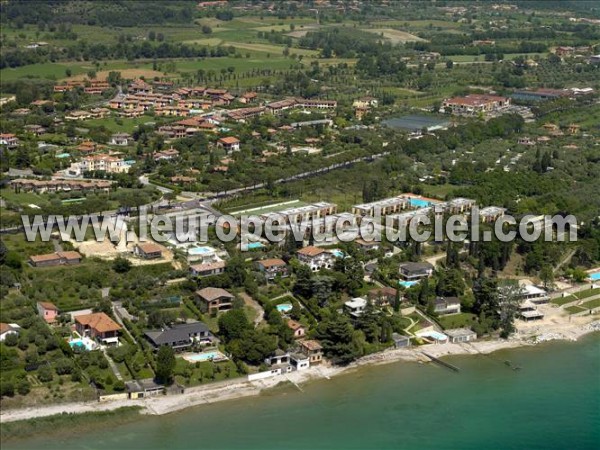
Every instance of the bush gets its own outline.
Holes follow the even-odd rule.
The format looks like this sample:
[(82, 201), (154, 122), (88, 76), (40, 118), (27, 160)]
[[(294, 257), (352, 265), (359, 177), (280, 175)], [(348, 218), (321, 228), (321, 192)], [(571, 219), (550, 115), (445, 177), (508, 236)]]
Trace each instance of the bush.
[(14, 385), (12, 381), (8, 381), (0, 380), (0, 396), (3, 397), (10, 397), (14, 396), (15, 390)]
[(70, 360), (66, 358), (62, 358), (58, 360), (57, 360), (55, 364), (55, 369), (57, 374), (60, 375), (71, 374), (73, 370), (73, 362)]
[(31, 390), (29, 382), (25, 379), (22, 379), (18, 381), (17, 386), (17, 392), (21, 395), (27, 395), (30, 391)]
[(52, 369), (48, 366), (44, 366), (40, 368), (39, 367), (37, 376), (40, 381), (43, 382), (51, 382), (53, 379), (53, 373)]

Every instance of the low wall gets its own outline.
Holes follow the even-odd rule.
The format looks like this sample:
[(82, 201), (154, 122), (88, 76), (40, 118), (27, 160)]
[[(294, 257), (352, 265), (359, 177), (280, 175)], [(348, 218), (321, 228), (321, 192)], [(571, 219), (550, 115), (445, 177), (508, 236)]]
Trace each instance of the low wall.
[(254, 381), (269, 378), (283, 374), (282, 373), (282, 368), (277, 368), (279, 369), (275, 369), (254, 374), (249, 374), (248, 377), (248, 381)]

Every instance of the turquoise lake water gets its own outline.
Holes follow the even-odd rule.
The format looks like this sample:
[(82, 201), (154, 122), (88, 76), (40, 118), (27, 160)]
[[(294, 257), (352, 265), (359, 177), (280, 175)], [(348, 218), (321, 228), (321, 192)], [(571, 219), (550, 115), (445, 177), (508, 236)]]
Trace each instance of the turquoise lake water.
[[(301, 386), (303, 391), (290, 387), (256, 397), (202, 406), (161, 417), (143, 417), (139, 421), (110, 429), (88, 432), (83, 436), (72, 430), (66, 436), (37, 438), (1, 446), (2, 448), (37, 449), (246, 449), (478, 449), (571, 449), (600, 449), (600, 333), (575, 343), (555, 342), (533, 347), (497, 352), (491, 355), (451, 357), (446, 360), (462, 369), (458, 374), (434, 365), (401, 362), (382, 366), (370, 367), (329, 380), (321, 380)], [(516, 371), (504, 364), (506, 360), (523, 369)]]

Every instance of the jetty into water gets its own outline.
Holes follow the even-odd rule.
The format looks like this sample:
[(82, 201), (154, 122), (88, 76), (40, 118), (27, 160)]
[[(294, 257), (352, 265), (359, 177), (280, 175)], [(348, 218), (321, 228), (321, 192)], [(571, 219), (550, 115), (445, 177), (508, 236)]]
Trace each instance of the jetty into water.
[(421, 353), (432, 361), (438, 364), (455, 372), (459, 372), (460, 370), (459, 368), (453, 365), (431, 355), (427, 353), (423, 352), (421, 352)]

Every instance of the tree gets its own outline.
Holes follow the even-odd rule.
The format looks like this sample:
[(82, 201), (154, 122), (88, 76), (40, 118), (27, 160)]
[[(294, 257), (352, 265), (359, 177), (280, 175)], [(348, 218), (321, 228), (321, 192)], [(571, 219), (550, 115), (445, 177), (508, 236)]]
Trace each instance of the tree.
[(265, 358), (273, 353), (277, 348), (277, 341), (275, 336), (253, 329), (249, 329), (244, 332), (241, 338), (230, 342), (227, 346), (234, 358), (243, 360), (250, 364), (257, 365), (263, 362)]
[(502, 286), (502, 300), (500, 303), (500, 317), (501, 337), (506, 338), (515, 330), (514, 325), (514, 320), (519, 309), (519, 307), (522, 298), (523, 288), (517, 284), (513, 285)]
[(170, 346), (163, 345), (160, 348), (157, 355), (156, 371), (155, 372), (157, 381), (164, 384), (171, 384), (173, 372), (176, 365), (176, 361), (174, 351)]
[(346, 364), (350, 362), (360, 355), (363, 350), (358, 346), (354, 345), (358, 336), (355, 337), (353, 328), (347, 317), (340, 315), (336, 315), (326, 319), (320, 323), (317, 328), (317, 338), (321, 341), (325, 355), (334, 362), (340, 364)]
[(543, 283), (544, 288), (547, 289), (549, 285), (550, 287), (554, 281), (554, 273), (553, 268), (549, 265), (545, 265), (541, 268), (539, 276), (541, 280)]
[(117, 257), (113, 262), (112, 267), (115, 272), (120, 273), (127, 273), (131, 269), (132, 265), (130, 261), (122, 257)]
[(219, 332), (220, 336), (227, 342), (236, 339), (240, 339), (246, 331), (252, 329), (250, 322), (249, 322), (243, 309), (235, 309), (228, 311), (221, 315), (218, 320)]

